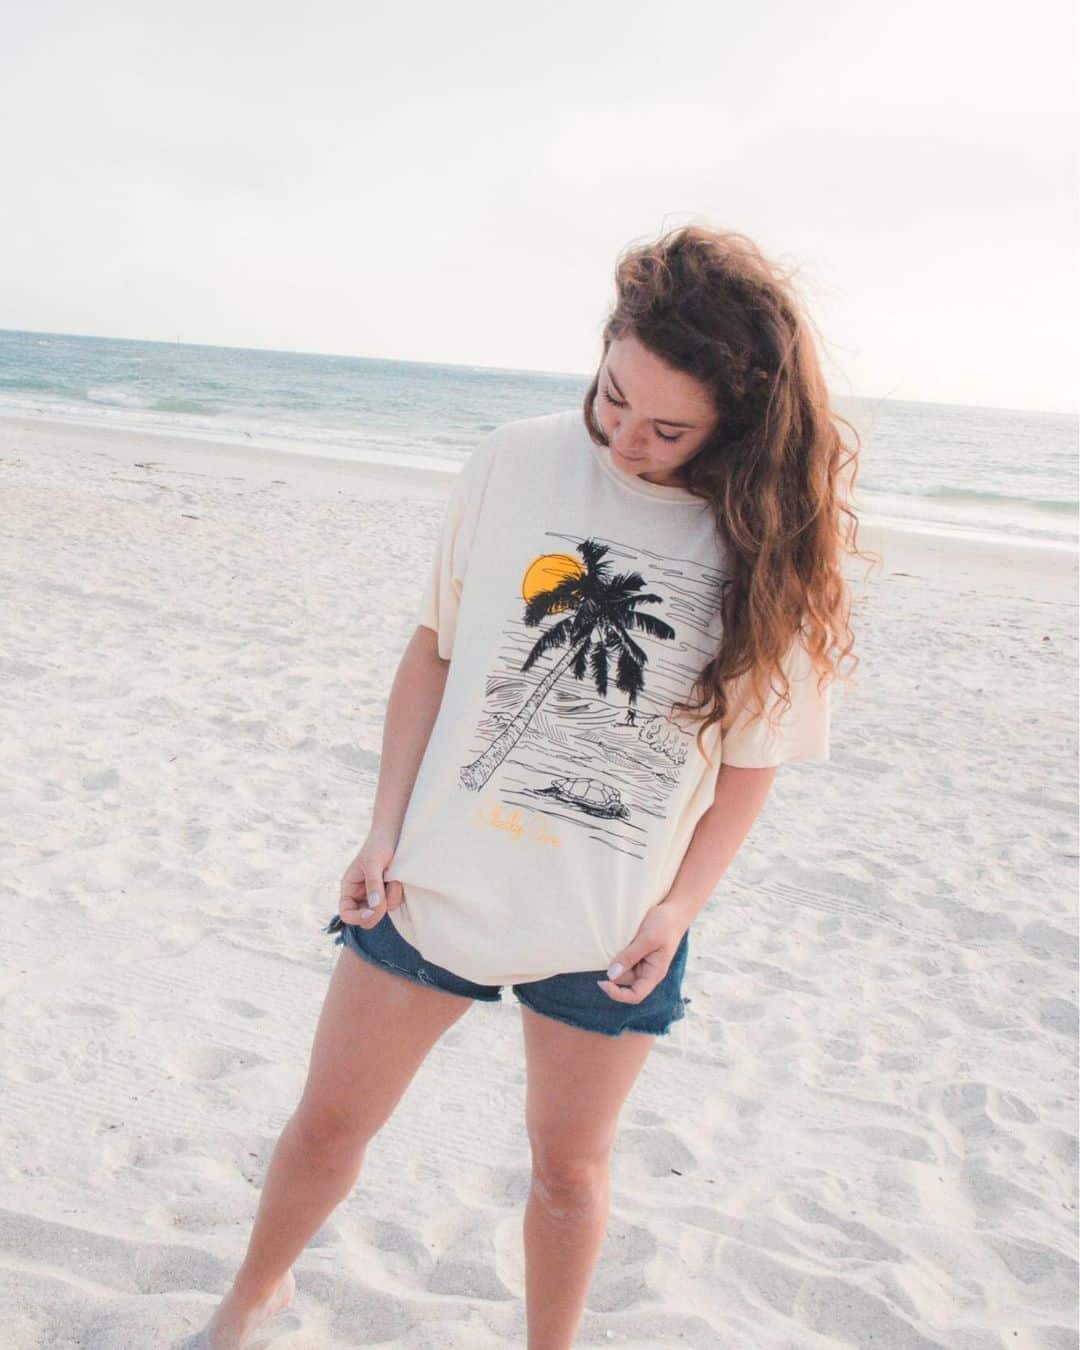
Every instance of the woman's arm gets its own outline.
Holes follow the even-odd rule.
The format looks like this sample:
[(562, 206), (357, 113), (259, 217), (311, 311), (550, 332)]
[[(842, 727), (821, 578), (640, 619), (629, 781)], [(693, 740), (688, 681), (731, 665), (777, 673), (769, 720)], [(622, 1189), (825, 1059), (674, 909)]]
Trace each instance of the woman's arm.
[(687, 928), (704, 906), (744, 840), (766, 800), (776, 773), (776, 767), (746, 768), (722, 764), (719, 770), (713, 803), (700, 818), (674, 882), (662, 904), (663, 909), (672, 909)]
[(450, 662), (438, 656), (436, 631), (420, 624), (408, 643), (395, 672), (384, 720), (379, 776), (369, 831), (360, 849), (345, 871), (340, 888), (339, 913), (324, 930), (335, 933), (344, 922), (370, 928), (383, 917), (383, 904), (392, 909), (403, 903), (404, 891), (398, 880), (385, 881), (385, 873), (396, 849), (408, 803), (441, 702)]
[[(661, 980), (682, 937), (704, 905), (742, 843), (766, 799), (776, 772), (776, 767), (748, 768), (722, 764), (718, 773), (713, 803), (699, 819), (676, 878), (665, 897), (648, 911), (632, 941), (620, 951), (608, 969), (608, 978), (596, 983), (618, 1002), (637, 1003), (644, 999)], [(629, 983), (618, 984), (620, 978)]]
[(417, 626), (400, 660), (389, 695), (383, 728), (379, 776), (368, 838), (376, 837), (392, 849), (396, 846), (411, 793), (441, 703), (450, 662), (438, 656), (436, 631), (425, 626)]

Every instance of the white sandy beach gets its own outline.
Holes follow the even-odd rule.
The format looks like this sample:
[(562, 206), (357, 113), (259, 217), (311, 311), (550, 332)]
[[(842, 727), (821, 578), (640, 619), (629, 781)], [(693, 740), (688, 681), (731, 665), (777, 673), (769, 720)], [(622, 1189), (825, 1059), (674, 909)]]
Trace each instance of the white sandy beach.
[[(0, 419), (5, 601), (2, 664), (4, 891), (0, 993), (0, 1345), (5, 1350), (162, 1350), (203, 1325), (242, 1257), (268, 1156), (299, 1095), (327, 978), (342, 949), (319, 930), (336, 908), (338, 877), (362, 840), (375, 787), (385, 698), (413, 619), (450, 478), (34, 420)], [(755, 828), (690, 935), (687, 1018), (657, 1043), (625, 1107), (614, 1161), (610, 1228), (576, 1344), (704, 1350), (1062, 1350), (1076, 1346), (1077, 554), (861, 528), (859, 544), (883, 554), (881, 569), (852, 564), (859, 670), (834, 696), (832, 760), (783, 767)], [(509, 989), (502, 1004), (475, 1007), (435, 1048), (370, 1152), (359, 1184), (297, 1263), (298, 1300), (255, 1341), (266, 1350), (480, 1350), (525, 1346), (521, 1217), (529, 1176), (520, 1016)], [(341, 1054), (361, 1054), (377, 1026), (342, 1034)]]

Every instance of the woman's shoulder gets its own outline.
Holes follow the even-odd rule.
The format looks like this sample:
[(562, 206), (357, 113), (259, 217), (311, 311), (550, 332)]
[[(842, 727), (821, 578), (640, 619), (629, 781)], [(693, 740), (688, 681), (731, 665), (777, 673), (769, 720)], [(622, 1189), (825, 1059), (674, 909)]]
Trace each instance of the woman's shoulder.
[(508, 420), (490, 428), (481, 444), (493, 443), (501, 445), (534, 444), (539, 440), (562, 441), (580, 429), (583, 435), (584, 425), (580, 409), (570, 408), (549, 413)]
[(499, 462), (518, 474), (558, 472), (564, 460), (580, 452), (580, 439), (586, 435), (581, 410), (571, 408), (550, 413), (509, 420), (490, 429), (473, 452), (473, 456), (486, 472)]
[(584, 466), (581, 440), (586, 434), (583, 419), (577, 408), (510, 420), (489, 429), (466, 460), (460, 474), (459, 490), (463, 496), (481, 503), (496, 499), (502, 510), (509, 498), (516, 512), (536, 510), (540, 502), (550, 500), (556, 488), (565, 489), (574, 479), (574, 465)]

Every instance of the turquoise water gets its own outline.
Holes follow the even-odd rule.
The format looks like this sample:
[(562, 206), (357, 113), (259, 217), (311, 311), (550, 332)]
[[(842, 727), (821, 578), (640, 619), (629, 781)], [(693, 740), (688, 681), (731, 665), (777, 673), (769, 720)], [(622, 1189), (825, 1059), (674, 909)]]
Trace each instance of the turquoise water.
[[(40, 416), (337, 457), (441, 466), (458, 464), (486, 431), (502, 422), (580, 405), (591, 374), (553, 373), (0, 330), (0, 415)], [(837, 409), (857, 425), (864, 440), (856, 500), (861, 517), (905, 522), (913, 527), (1046, 542), (1078, 540), (1078, 419), (1072, 415), (889, 400), (869, 401), (837, 398)]]

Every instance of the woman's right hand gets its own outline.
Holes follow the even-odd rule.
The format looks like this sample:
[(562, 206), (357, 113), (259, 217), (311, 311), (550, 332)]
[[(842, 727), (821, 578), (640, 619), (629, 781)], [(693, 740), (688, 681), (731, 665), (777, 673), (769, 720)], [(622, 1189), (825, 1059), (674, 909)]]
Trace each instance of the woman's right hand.
[(394, 856), (394, 845), (377, 835), (370, 835), (345, 871), (340, 886), (339, 914), (342, 922), (369, 928), (381, 920), (385, 912), (401, 905), (405, 898), (402, 883), (395, 880), (385, 882), (385, 872)]

